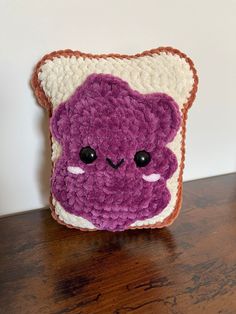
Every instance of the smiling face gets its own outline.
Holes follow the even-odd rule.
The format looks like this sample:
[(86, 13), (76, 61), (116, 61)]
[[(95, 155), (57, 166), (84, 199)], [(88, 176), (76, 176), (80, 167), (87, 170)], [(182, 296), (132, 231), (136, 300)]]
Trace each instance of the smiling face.
[(177, 132), (180, 125), (180, 115), (177, 104), (168, 95), (159, 93), (143, 95), (132, 90), (127, 83), (111, 75), (93, 74), (79, 87), (71, 98), (56, 109), (51, 120), (51, 129), (53, 136), (62, 146), (62, 153), (56, 163), (52, 178), (52, 194), (67, 212), (85, 218), (91, 222), (99, 229), (104, 229), (113, 231), (126, 229), (135, 221), (150, 218), (160, 213), (168, 204), (170, 200), (170, 194), (165, 183), (173, 174), (177, 168), (177, 160), (172, 151), (166, 147), (167, 142), (172, 141)]

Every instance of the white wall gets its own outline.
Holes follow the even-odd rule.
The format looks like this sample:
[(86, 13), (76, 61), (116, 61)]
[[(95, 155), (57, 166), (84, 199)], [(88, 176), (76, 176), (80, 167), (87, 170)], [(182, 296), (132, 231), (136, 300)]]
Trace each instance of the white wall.
[(97, 1), (65, 0), (0, 0), (0, 84), (1, 88), (0, 99), (1, 112), (0, 121), (1, 152), (0, 157), (0, 214), (4, 214), (47, 206), (50, 170), (49, 144), (47, 140), (47, 123), (44, 110), (37, 105), (29, 85), (29, 81), (34, 64), (47, 52), (65, 48), (77, 49), (85, 52), (98, 53), (114, 52), (131, 54), (156, 47), (170, 45), (180, 49), (191, 56), (199, 72), (200, 80), (199, 92), (195, 104), (189, 114), (187, 141), (187, 153), (185, 173), (185, 180), (211, 176), (236, 171), (236, 125), (235, 121), (236, 113), (235, 93), (236, 89), (236, 21), (235, 17), (236, 1), (232, 0), (221, 1), (217, 0), (180, 0), (176, 1), (164, 0), (101, 0)]

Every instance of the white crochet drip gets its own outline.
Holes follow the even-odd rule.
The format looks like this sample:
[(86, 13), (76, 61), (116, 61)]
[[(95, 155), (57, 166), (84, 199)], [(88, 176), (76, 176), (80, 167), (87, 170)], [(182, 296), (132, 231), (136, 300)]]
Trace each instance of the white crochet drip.
[[(188, 99), (192, 90), (194, 82), (193, 73), (185, 59), (170, 53), (162, 52), (159, 54), (155, 54), (151, 56), (144, 56), (132, 59), (107, 58), (101, 59), (78, 57), (56, 57), (52, 60), (47, 60), (41, 67), (38, 77), (41, 82), (41, 85), (46, 95), (50, 100), (54, 109), (62, 102), (67, 100), (74, 92), (77, 87), (83, 83), (87, 76), (93, 73), (102, 73), (111, 74), (119, 77), (129, 83), (130, 87), (142, 93), (163, 92), (171, 96), (178, 104), (181, 110)], [(177, 199), (178, 184), (178, 180), (180, 172), (180, 165), (182, 156), (181, 147), (182, 136), (181, 135), (182, 129), (180, 128), (174, 140), (167, 145), (175, 154), (177, 158), (179, 166), (174, 174), (167, 182), (167, 186), (171, 194), (171, 200), (166, 208), (160, 214), (148, 219), (141, 221), (137, 221), (131, 225), (132, 227), (153, 224), (161, 222), (171, 214), (175, 207)], [(60, 219), (66, 223), (76, 227), (91, 229), (96, 229), (89, 221), (81, 217), (78, 217), (65, 211), (57, 201), (53, 200), (55, 210)], [(60, 145), (52, 138), (52, 157), (53, 163), (60, 156), (61, 150)]]

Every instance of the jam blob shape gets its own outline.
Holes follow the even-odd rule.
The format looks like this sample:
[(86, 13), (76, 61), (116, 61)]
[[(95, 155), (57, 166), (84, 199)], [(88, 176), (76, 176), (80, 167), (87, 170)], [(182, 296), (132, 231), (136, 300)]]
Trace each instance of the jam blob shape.
[[(50, 122), (52, 135), (62, 148), (61, 153), (54, 166), (51, 183), (51, 190), (53, 196), (67, 212), (84, 218), (90, 221), (97, 229), (115, 231), (127, 229), (133, 223), (138, 220), (145, 220), (161, 213), (170, 202), (171, 194), (167, 186), (167, 180), (172, 177), (177, 168), (178, 164), (176, 156), (166, 145), (174, 140), (181, 123), (181, 116), (178, 105), (171, 97), (163, 93), (142, 94), (132, 89), (124, 80), (109, 74), (91, 74), (75, 91), (71, 97), (55, 109)], [(70, 172), (66, 169), (80, 169), (78, 174)], [(158, 176), (159, 180), (150, 180)], [(144, 178), (151, 178), (149, 181)]]

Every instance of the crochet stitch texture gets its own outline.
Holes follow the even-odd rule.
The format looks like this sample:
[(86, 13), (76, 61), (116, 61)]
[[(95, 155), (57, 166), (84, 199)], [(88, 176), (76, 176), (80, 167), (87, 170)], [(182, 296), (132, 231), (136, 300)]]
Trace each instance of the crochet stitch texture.
[[(111, 75), (93, 74), (79, 87), (69, 100), (58, 107), (52, 116), (51, 125), (52, 134), (61, 145), (62, 152), (55, 166), (52, 178), (52, 194), (65, 210), (75, 215), (85, 218), (94, 224), (98, 229), (115, 231), (127, 229), (134, 221), (149, 218), (161, 212), (168, 205), (170, 198), (170, 194), (166, 186), (166, 180), (170, 178), (177, 168), (177, 162), (175, 154), (165, 145), (174, 138), (180, 125), (181, 118), (178, 106), (173, 99), (165, 94), (159, 93), (143, 95), (131, 89), (127, 83)], [(89, 146), (96, 150), (98, 157), (93, 164), (86, 165), (79, 158), (80, 149)], [(151, 156), (151, 161), (146, 167), (138, 168), (134, 161), (135, 152), (142, 150), (149, 152)], [(160, 174), (160, 179), (156, 182), (148, 182), (143, 179), (143, 175), (148, 176), (153, 174)], [(117, 169), (112, 168), (106, 160), (108, 158), (116, 163), (123, 159), (124, 163)], [(84, 172), (80, 175), (68, 172), (68, 167), (80, 167)]]
[[(32, 79), (32, 85), (38, 101), (49, 110), (52, 147), (52, 158), (53, 164), (51, 184), (51, 205), (53, 217), (63, 224), (83, 230), (99, 230), (119, 231), (131, 228), (144, 228), (163, 227), (172, 223), (178, 214), (181, 206), (182, 192), (182, 177), (184, 165), (184, 147), (187, 113), (195, 97), (198, 80), (192, 61), (180, 51), (169, 47), (163, 47), (132, 56), (111, 54), (112, 55), (92, 55), (70, 50), (55, 52), (45, 56), (36, 66)], [(150, 159), (144, 167), (138, 167), (133, 156), (140, 151), (148, 152)], [(88, 147), (97, 155), (93, 162), (86, 163), (80, 157), (81, 149)]]

